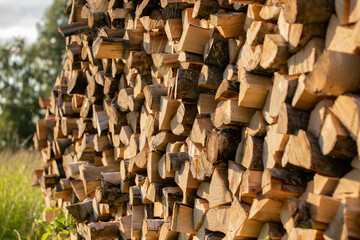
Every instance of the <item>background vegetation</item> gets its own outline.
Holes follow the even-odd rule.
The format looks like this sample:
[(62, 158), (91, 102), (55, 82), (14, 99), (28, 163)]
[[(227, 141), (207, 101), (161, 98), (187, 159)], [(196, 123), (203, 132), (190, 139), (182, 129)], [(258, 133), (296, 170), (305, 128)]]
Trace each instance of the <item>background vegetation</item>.
[(41, 235), (40, 230), (41, 230), (34, 220), (39, 218), (44, 206), (44, 202), (41, 196), (41, 190), (31, 186), (31, 179), (33, 170), (41, 164), (40, 156), (38, 153), (30, 151), (20, 151), (15, 154), (7, 152), (0, 152), (0, 235), (0, 239), (4, 240), (23, 239), (40, 239)]
[(61, 69), (63, 52), (65, 48), (64, 38), (59, 34), (57, 29), (58, 25), (67, 23), (67, 18), (64, 12), (66, 0), (53, 0), (53, 4), (46, 11), (42, 23), (38, 24), (38, 40), (28, 45), (24, 39), (12, 39), (0, 45), (0, 236), (0, 240), (15, 239), (41, 239), (41, 230), (37, 222), (44, 208), (44, 201), (41, 196), (41, 190), (31, 186), (31, 179), (34, 169), (41, 166), (40, 154), (29, 150), (24, 151), (18, 149), (26, 149), (32, 144), (30, 140), (35, 130), (36, 120), (43, 117), (44, 111), (39, 110), (38, 101), (38, 96), (49, 97), (55, 80), (58, 73)]
[(59, 34), (57, 29), (58, 25), (67, 23), (67, 18), (64, 9), (66, 0), (54, 0), (53, 4), (47, 9), (42, 23), (38, 25), (38, 37), (36, 42), (28, 46), (24, 39), (13, 39), (0, 46), (0, 146), (0, 150), (5, 149), (16, 149), (30, 142), (31, 137), (35, 130), (35, 123), (37, 119), (42, 117), (43, 112), (41, 112), (38, 106), (38, 96), (49, 97), (54, 82), (58, 73), (61, 69), (63, 52), (65, 48), (65, 42), (63, 37)]

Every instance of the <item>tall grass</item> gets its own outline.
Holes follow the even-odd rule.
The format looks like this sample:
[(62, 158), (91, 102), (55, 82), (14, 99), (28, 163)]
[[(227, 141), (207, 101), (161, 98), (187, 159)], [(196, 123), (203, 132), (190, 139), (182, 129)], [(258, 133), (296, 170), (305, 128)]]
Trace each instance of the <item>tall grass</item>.
[(31, 186), (31, 180), (33, 169), (42, 167), (41, 166), (40, 154), (32, 151), (19, 151), (15, 153), (0, 152), (0, 240), (13, 239), (36, 239), (37, 232), (34, 220), (39, 218), (43, 208), (43, 200), (41, 196), (41, 190)]

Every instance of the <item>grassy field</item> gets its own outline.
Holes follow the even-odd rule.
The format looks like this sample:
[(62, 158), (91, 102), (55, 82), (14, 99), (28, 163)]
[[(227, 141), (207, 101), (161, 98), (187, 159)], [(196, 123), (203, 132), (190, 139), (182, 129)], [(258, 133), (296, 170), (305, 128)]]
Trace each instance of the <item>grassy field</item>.
[(21, 151), (14, 153), (0, 152), (0, 240), (11, 239), (40, 239), (39, 233), (37, 233), (37, 228), (33, 221), (39, 218), (44, 206), (40, 189), (31, 186), (31, 179), (32, 173), (35, 168), (40, 168), (41, 164), (40, 156), (38, 153), (30, 151)]

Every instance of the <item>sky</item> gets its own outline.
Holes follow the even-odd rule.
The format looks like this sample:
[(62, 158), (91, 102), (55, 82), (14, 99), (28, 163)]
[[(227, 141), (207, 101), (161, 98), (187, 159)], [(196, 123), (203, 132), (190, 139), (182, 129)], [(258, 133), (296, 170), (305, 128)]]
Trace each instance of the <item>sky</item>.
[(0, 0), (0, 42), (11, 38), (15, 36), (18, 37), (18, 36), (25, 37), (28, 42), (32, 42), (36, 40), (37, 34), (36, 23), (40, 22), (46, 9), (53, 2), (50, 0)]

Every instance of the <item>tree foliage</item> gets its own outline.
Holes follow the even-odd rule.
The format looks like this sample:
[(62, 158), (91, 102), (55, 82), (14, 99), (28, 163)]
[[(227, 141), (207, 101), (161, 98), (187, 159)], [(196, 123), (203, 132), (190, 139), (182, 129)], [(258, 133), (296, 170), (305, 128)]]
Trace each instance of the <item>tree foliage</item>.
[(0, 46), (0, 146), (0, 150), (4, 148), (16, 148), (22, 145), (23, 141), (30, 139), (35, 129), (35, 122), (43, 113), (38, 106), (38, 96), (49, 97), (50, 90), (57, 75), (61, 68), (62, 58), (65, 47), (65, 42), (63, 38), (57, 31), (58, 25), (67, 23), (67, 18), (64, 12), (65, 0), (54, 0), (53, 4), (46, 10), (42, 23), (38, 23), (38, 36), (37, 41), (30, 45), (26, 44), (25, 39), (16, 38), (11, 40)]

